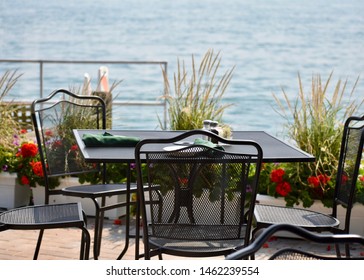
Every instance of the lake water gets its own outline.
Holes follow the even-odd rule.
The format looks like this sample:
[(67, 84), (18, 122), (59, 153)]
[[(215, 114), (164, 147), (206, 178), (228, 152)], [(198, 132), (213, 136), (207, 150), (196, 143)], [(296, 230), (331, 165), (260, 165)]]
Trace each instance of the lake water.
[[(298, 89), (297, 73), (301, 75), (306, 91), (310, 90), (312, 75), (320, 74), (324, 82), (333, 70), (333, 86), (338, 79), (347, 80), (349, 90), (364, 68), (364, 0), (308, 0), (304, 1), (294, 0), (226, 0), (184, 1), (142, 0), (71, 0), (67, 1), (49, 0), (1, 0), (0, 5), (0, 59), (116, 60), (121, 61), (168, 61), (168, 72), (171, 79), (176, 69), (177, 58), (190, 63), (192, 53), (197, 62), (208, 49), (220, 51), (222, 59), (222, 72), (235, 66), (234, 75), (223, 102), (235, 104), (224, 112), (224, 121), (237, 130), (264, 130), (280, 136), (284, 120), (275, 112), (272, 92), (280, 95), (282, 86), (293, 101)], [(110, 66), (110, 80), (124, 80), (117, 88), (119, 100), (156, 100), (162, 93), (163, 83), (160, 66), (130, 66), (121, 68)], [(81, 85), (86, 71), (96, 80), (98, 65), (73, 66), (53, 65), (45, 69), (44, 93), (48, 93), (57, 88)], [(118, 110), (124, 127), (155, 129), (158, 125), (156, 108), (129, 107)], [(16, 65), (24, 75), (12, 94), (15, 99), (31, 99), (39, 95), (38, 68), (33, 65)], [(363, 83), (361, 78), (356, 91), (358, 98), (362, 98), (364, 91)], [(0, 71), (15, 66), (0, 63)]]

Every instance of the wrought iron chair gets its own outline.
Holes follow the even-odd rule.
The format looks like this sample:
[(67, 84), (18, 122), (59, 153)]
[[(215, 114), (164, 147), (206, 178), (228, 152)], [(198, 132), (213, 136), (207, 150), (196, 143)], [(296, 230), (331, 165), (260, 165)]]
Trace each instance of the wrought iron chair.
[[(317, 250), (317, 247), (321, 245), (333, 245), (337, 246), (349, 244), (351, 247), (358, 246), (358, 248), (364, 248), (364, 237), (353, 234), (320, 234), (309, 231), (301, 227), (289, 224), (276, 224), (265, 228), (262, 232), (251, 244), (244, 248), (230, 254), (224, 259), (229, 260), (249, 259), (252, 255), (256, 255), (260, 252), (264, 255), (265, 259), (274, 260), (319, 260), (342, 259), (364, 259), (364, 256), (357, 255), (359, 256), (352, 257), (349, 255), (341, 256), (332, 251), (326, 250), (324, 254), (322, 250)], [(270, 250), (263, 245), (270, 240), (278, 233), (282, 231), (286, 233), (289, 232), (293, 238), (297, 238), (302, 239), (302, 242), (311, 242), (312, 244), (311, 249), (316, 251), (310, 251), (307, 249), (302, 249), (295, 247), (287, 247), (279, 249), (276, 251)]]
[[(81, 238), (80, 259), (89, 259), (90, 241), (90, 235), (86, 227), (86, 223), (84, 217), (80, 203), (65, 203), (67, 204), (44, 205), (30, 206), (12, 209), (2, 213), (0, 213), (0, 231), (11, 230), (40, 230), (62, 228), (78, 228), (82, 231)], [(40, 244), (42, 240), (38, 238), (38, 242), (36, 247), (36, 251), (33, 258), (37, 259), (39, 252)]]
[[(135, 150), (136, 166), (138, 177), (138, 186), (139, 206), (141, 210), (144, 248), (144, 254), (139, 254), (138, 235), (137, 240), (137, 256), (147, 259), (157, 255), (162, 259), (162, 254), (167, 254), (188, 257), (204, 257), (224, 255), (249, 244), (251, 237), (251, 228), (259, 175), (262, 157), (262, 149), (258, 144), (252, 141), (236, 140), (229, 140), (221, 138), (215, 134), (200, 130), (191, 130), (171, 139), (147, 139), (140, 141)], [(210, 137), (211, 141), (203, 140), (204, 135)], [(185, 144), (188, 146), (181, 146), (177, 144)]]
[[(106, 129), (106, 119), (107, 115), (105, 102), (99, 96), (87, 96), (77, 95), (67, 90), (60, 89), (51, 93), (48, 97), (33, 101), (31, 108), (31, 113), (40, 155), (45, 176), (45, 202), (49, 204), (49, 197), (52, 195), (63, 195), (90, 199), (94, 202), (95, 208), (95, 221), (94, 244), (93, 251), (94, 259), (97, 259), (100, 253), (104, 216), (105, 211), (122, 207), (126, 207), (126, 212), (127, 226), (129, 226), (129, 209), (130, 193), (128, 187), (132, 191), (136, 192), (136, 184), (131, 185), (115, 183), (107, 183), (106, 172), (106, 164), (94, 164), (86, 163), (79, 152), (73, 132), (73, 129)], [(57, 177), (68, 176), (78, 176), (81, 174), (90, 174), (95, 173), (96, 178), (101, 178), (101, 183), (97, 183), (88, 185), (80, 185), (67, 187), (60, 190), (51, 188), (52, 181)], [(106, 198), (119, 195), (126, 195), (126, 201), (110, 204), (107, 203)], [(118, 258), (122, 257), (126, 250), (126, 246)], [(131, 176), (128, 170), (126, 176)], [(42, 239), (42, 231), (39, 238)]]
[[(321, 232), (328, 231), (336, 234), (340, 233), (345, 234), (349, 233), (350, 227), (350, 220), (351, 212), (355, 196), (356, 184), (363, 150), (364, 132), (364, 116), (360, 117), (351, 117), (346, 120), (344, 127), (341, 147), (336, 179), (336, 183), (333, 201), (332, 215), (315, 212), (305, 209), (257, 204), (255, 210), (256, 227), (254, 230), (254, 234), (261, 229), (269, 226), (273, 224), (285, 223), (303, 227), (307, 230)], [(345, 211), (345, 219), (341, 226), (337, 217), (339, 205), (343, 206), (343, 211)], [(349, 246), (346, 246), (346, 254), (349, 255)], [(340, 254), (338, 247), (337, 254)]]

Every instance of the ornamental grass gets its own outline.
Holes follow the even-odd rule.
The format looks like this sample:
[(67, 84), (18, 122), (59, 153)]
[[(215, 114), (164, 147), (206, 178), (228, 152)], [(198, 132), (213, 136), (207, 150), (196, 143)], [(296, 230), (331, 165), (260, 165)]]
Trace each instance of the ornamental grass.
[[(191, 69), (188, 71), (184, 61), (177, 60), (177, 71), (174, 76), (172, 89), (166, 72), (163, 71), (165, 87), (165, 93), (163, 97), (167, 100), (168, 105), (169, 129), (174, 130), (188, 130), (202, 128), (203, 120), (213, 120), (221, 122), (224, 110), (232, 104), (223, 104), (222, 100), (233, 74), (234, 67), (221, 74), (221, 58), (220, 53), (215, 54), (213, 50), (208, 50), (203, 57), (199, 65), (196, 64), (194, 56), (192, 54)], [(162, 129), (161, 121), (159, 120)]]
[(0, 150), (5, 151), (3, 152), (12, 150), (13, 146), (13, 137), (15, 133), (20, 132), (21, 128), (18, 122), (13, 118), (13, 114), (15, 110), (15, 106), (12, 106), (12, 102), (5, 100), (9, 93), (13, 88), (19, 79), (22, 75), (17, 73), (17, 71), (5, 71), (0, 77), (0, 120), (1, 124), (0, 129)]

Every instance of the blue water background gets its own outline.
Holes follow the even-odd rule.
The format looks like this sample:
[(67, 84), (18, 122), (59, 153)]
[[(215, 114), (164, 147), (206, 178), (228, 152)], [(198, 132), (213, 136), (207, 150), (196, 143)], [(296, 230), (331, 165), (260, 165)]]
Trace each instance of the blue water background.
[[(168, 72), (171, 79), (176, 69), (177, 57), (189, 64), (193, 53), (197, 62), (208, 49), (220, 51), (222, 58), (221, 72), (236, 66), (234, 75), (223, 102), (235, 104), (224, 112), (224, 122), (231, 124), (234, 130), (264, 130), (282, 137), (284, 120), (274, 109), (273, 93), (280, 95), (283, 87), (292, 101), (296, 97), (298, 90), (297, 76), (300, 72), (305, 90), (309, 93), (312, 75), (320, 74), (324, 82), (333, 70), (332, 87), (338, 79), (348, 80), (347, 95), (357, 78), (364, 70), (364, 0), (305, 0), (253, 0), (207, 0), (203, 1), (189, 0), (178, 1), (156, 0), (152, 1), (142, 0), (71, 0), (67, 1), (49, 0), (1, 0), (0, 5), (0, 59), (32, 59), (158, 61), (168, 61)], [(110, 81), (124, 80), (117, 88), (117, 98), (122, 101), (135, 100), (156, 100), (163, 92), (163, 82), (160, 66), (131, 66), (120, 68), (110, 66)], [(45, 67), (45, 78), (44, 89), (45, 95), (57, 88), (64, 87), (81, 86), (85, 72), (90, 73), (95, 84), (98, 65), (50, 65)], [(122, 107), (118, 112), (122, 128), (154, 129), (158, 127), (157, 115), (161, 115), (160, 108)], [(38, 69), (36, 65), (15, 65), (24, 74), (12, 94), (16, 100), (36, 98), (39, 94)], [(355, 94), (361, 102), (364, 95), (363, 82), (361, 78)], [(15, 66), (0, 63), (0, 72)]]

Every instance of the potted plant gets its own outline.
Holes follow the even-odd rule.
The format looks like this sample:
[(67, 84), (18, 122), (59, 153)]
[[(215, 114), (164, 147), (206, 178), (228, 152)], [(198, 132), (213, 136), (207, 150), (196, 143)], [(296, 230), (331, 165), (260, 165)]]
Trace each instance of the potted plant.
[(29, 186), (19, 186), (17, 179), (16, 174), (10, 174), (9, 172), (8, 160), (12, 158), (14, 150), (20, 143), (21, 138), (17, 136), (21, 129), (20, 124), (13, 118), (14, 108), (11, 101), (5, 100), (8, 94), (21, 76), (15, 71), (5, 71), (0, 77), (0, 119), (1, 123), (0, 130), (0, 167), (1, 165), (0, 174), (1, 178), (0, 183), (0, 208), (5, 208), (7, 209), (27, 205), (30, 199), (30, 190)]
[[(343, 124), (347, 117), (358, 114), (358, 110), (364, 101), (358, 103), (353, 98), (357, 80), (350, 94), (348, 103), (344, 103), (344, 97), (347, 81), (343, 85), (340, 79), (336, 84), (330, 98), (328, 90), (332, 76), (332, 72), (326, 82), (322, 84), (320, 75), (313, 76), (310, 94), (305, 93), (300, 76), (298, 76), (299, 84), (299, 92), (294, 104), (290, 101), (283, 89), (284, 104), (275, 94), (274, 97), (278, 105), (280, 115), (284, 117), (287, 122), (285, 127), (287, 131), (287, 136), (294, 141), (299, 148), (315, 156), (316, 162), (309, 163), (265, 164), (261, 172), (260, 187), (259, 193), (277, 197), (283, 197), (287, 206), (301, 205), (309, 208), (316, 200), (320, 200), (325, 207), (331, 207), (340, 148), (342, 138)], [(356, 200), (364, 204), (364, 188), (363, 181), (364, 169), (361, 168), (358, 180)]]
[[(0, 140), (0, 164), (1, 168), (0, 201), (0, 207), (5, 208), (13, 208), (30, 204), (31, 189), (39, 185), (44, 185), (43, 173), (38, 152), (38, 147), (35, 141), (35, 138), (32, 132), (22, 128), (23, 124), (16, 118), (19, 105), (6, 98), (8, 94), (21, 76), (15, 71), (6, 71), (0, 78), (0, 119), (2, 123), (0, 127), (0, 133), (2, 136)], [(59, 179), (52, 179), (52, 188), (59, 185)]]

